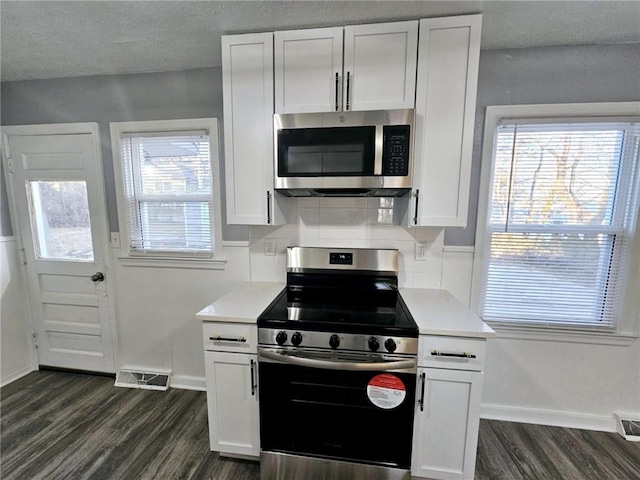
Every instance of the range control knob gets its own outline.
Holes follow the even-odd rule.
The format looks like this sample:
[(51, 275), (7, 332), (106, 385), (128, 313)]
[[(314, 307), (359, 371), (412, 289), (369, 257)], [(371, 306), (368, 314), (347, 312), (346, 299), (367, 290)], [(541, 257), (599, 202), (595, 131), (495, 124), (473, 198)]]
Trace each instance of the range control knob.
[(335, 334), (331, 336), (329, 340), (329, 344), (332, 349), (336, 349), (339, 347), (340, 343), (340, 339), (338, 335)]
[(302, 336), (299, 332), (295, 332), (292, 336), (291, 339), (291, 343), (295, 346), (299, 346), (302, 341)]
[(284, 345), (288, 337), (286, 332), (285, 331), (281, 331), (277, 333), (276, 337), (276, 341), (278, 345)]
[(385, 341), (385, 347), (388, 352), (393, 353), (396, 349), (397, 348), (396, 343), (392, 338), (390, 338)]
[(375, 337), (370, 337), (368, 341), (368, 345), (371, 351), (375, 351), (374, 352), (378, 350), (380, 346), (378, 339)]

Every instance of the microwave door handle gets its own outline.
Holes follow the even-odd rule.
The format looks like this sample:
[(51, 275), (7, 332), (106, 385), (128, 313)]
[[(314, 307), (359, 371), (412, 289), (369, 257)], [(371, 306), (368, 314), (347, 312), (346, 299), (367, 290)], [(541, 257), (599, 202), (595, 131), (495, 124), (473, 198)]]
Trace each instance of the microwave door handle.
[(298, 366), (336, 370), (353, 371), (380, 371), (389, 370), (412, 369), (416, 367), (416, 360), (406, 360), (383, 362), (346, 362), (322, 360), (300, 357), (279, 352), (265, 351), (260, 351), (259, 356), (267, 359)]
[(381, 125), (375, 125), (375, 142), (374, 165), (374, 175), (378, 176), (382, 176), (383, 151), (384, 145), (384, 127)]

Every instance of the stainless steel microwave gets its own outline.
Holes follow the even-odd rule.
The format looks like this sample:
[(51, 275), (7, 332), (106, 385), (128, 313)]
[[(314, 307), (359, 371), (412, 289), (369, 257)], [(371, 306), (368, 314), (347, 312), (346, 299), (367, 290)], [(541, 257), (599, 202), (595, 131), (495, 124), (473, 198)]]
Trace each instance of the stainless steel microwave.
[(314, 114), (282, 114), (274, 116), (275, 154), (275, 189), (286, 195), (293, 196), (400, 196), (408, 192), (412, 187), (414, 110), (386, 110), (380, 111), (322, 113)]

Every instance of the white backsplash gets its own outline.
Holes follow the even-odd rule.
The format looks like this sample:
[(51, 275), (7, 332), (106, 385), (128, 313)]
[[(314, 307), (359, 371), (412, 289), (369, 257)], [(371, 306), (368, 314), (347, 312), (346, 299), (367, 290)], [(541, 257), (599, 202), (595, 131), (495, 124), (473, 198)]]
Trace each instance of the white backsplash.
[[(442, 273), (442, 255), (444, 231), (440, 228), (406, 228), (393, 224), (393, 199), (356, 197), (352, 198), (302, 198), (291, 200), (288, 212), (288, 224), (279, 227), (251, 226), (250, 255), (251, 281), (286, 281), (286, 246), (385, 248), (397, 248), (399, 252), (399, 283), (402, 288), (440, 288)], [(425, 244), (424, 260), (415, 260), (415, 250), (418, 243)], [(266, 241), (275, 245), (275, 255), (265, 255)]]

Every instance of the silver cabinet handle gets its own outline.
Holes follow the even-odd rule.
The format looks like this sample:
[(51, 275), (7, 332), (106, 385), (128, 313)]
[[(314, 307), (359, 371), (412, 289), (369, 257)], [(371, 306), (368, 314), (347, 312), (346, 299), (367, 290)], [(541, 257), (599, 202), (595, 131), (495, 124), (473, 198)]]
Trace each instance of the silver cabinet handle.
[(267, 191), (267, 224), (271, 224), (272, 223), (271, 208), (271, 192), (269, 191)]
[(230, 337), (224, 337), (219, 335), (217, 336), (213, 336), (209, 337), (209, 340), (214, 341), (238, 342), (244, 343), (247, 341), (245, 337), (241, 336), (236, 338)]
[(251, 396), (255, 396), (256, 387), (255, 380), (255, 362), (252, 358), (250, 362), (251, 383)]
[(336, 72), (335, 77), (335, 112), (339, 111), (339, 74), (340, 73)]
[(414, 216), (413, 221), (414, 225), (418, 225), (418, 211), (419, 193), (419, 189), (416, 189), (415, 194), (414, 192), (415, 201), (415, 205)]
[(475, 356), (477, 355), (466, 352), (457, 353), (447, 352), (441, 352), (437, 350), (430, 351), (432, 356), (450, 357), (461, 358), (467, 358), (472, 359), (477, 357)]
[(358, 371), (377, 371), (407, 369), (411, 369), (416, 367), (416, 360), (407, 360), (383, 362), (339, 362), (300, 357), (279, 352), (262, 351), (258, 354), (265, 358), (289, 364), (314, 368), (319, 368), (335, 370)]
[(350, 82), (351, 76), (350, 72), (347, 72), (347, 76), (346, 93), (346, 111), (350, 111)]

